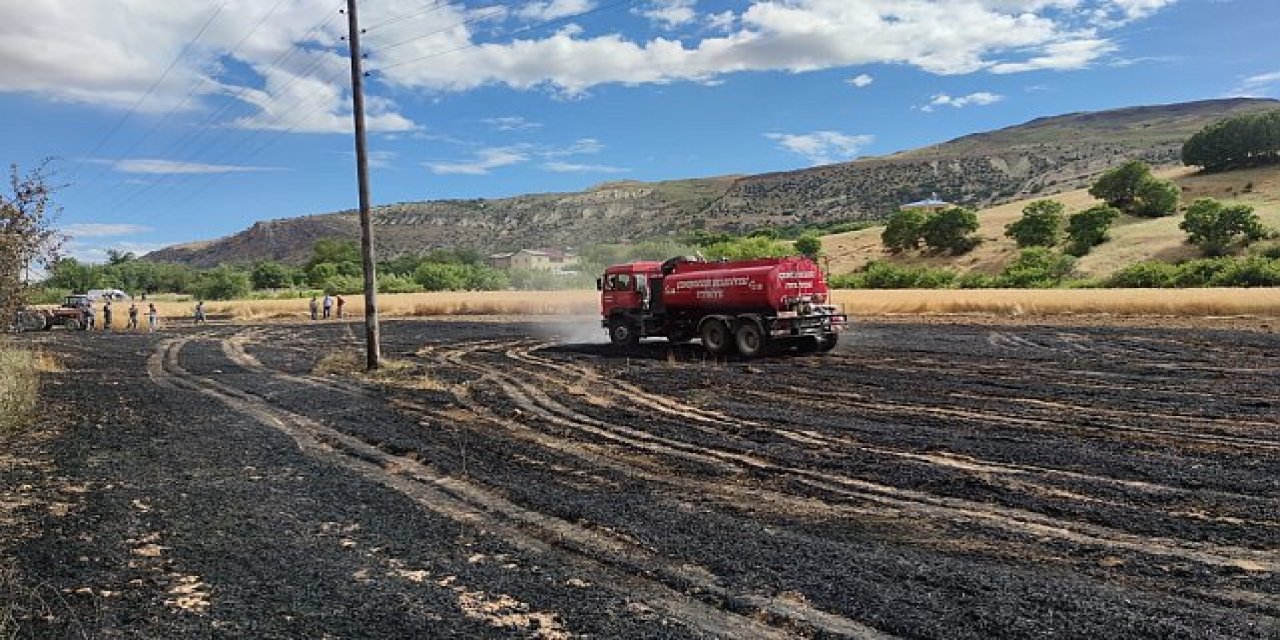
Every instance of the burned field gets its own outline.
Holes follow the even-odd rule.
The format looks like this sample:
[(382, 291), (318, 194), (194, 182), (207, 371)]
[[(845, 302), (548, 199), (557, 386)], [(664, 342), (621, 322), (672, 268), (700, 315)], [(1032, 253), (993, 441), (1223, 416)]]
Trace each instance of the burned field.
[(568, 328), (511, 323), (397, 322), (385, 326), (389, 371), (370, 377), (345, 374), (342, 353), (359, 347), (348, 325), (221, 327), (156, 336), (42, 335), (67, 368), (49, 381), (43, 403), (66, 426), (54, 436), (13, 445), (31, 463), (0, 465), (1, 497), (0, 556), (9, 563), (10, 596), (0, 595), (0, 623), (26, 636), (95, 636), (578, 637), (1276, 638), (1280, 630), (1280, 341), (1272, 333), (1092, 327), (859, 324), (830, 355), (715, 362), (697, 348), (645, 343), (629, 351), (558, 339)]

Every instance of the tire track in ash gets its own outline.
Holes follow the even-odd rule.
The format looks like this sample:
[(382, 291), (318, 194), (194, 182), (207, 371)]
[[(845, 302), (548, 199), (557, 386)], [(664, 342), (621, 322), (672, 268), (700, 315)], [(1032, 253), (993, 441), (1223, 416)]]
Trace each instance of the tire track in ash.
[[(368, 443), (319, 424), (307, 418), (273, 406), (258, 396), (213, 381), (192, 379), (175, 363), (178, 347), (170, 347), (162, 361), (163, 371), (174, 373), (238, 408), (249, 404), (249, 409), (298, 440), (301, 447), (315, 454), (314, 443), (335, 442), (346, 457), (328, 460), (402, 492), (426, 507), (460, 521), (480, 525), (502, 533), (502, 538), (546, 553), (552, 547), (572, 553), (597, 570), (617, 577), (618, 569), (624, 570), (623, 583), (641, 581), (648, 585), (638, 591), (648, 597), (646, 603), (705, 632), (733, 637), (784, 637), (784, 630), (764, 625), (751, 617), (736, 615), (680, 593), (679, 588), (689, 588), (707, 598), (799, 630), (810, 629), (839, 636), (874, 639), (890, 637), (859, 622), (783, 598), (730, 591), (704, 569), (672, 561), (620, 537), (609, 536), (515, 504), (471, 482), (441, 475), (418, 460), (386, 453)], [(281, 373), (268, 369), (242, 349), (249, 336), (243, 335), (221, 343), (225, 355), (247, 369), (295, 382), (365, 396), (368, 392), (347, 383)]]
[[(742, 427), (770, 432), (801, 446), (815, 446), (821, 449), (815, 453), (866, 453), (958, 470), (990, 484), (1062, 499), (1083, 500), (1130, 510), (1132, 505), (1100, 497), (1082, 495), (1055, 484), (1042, 484), (1041, 480), (1057, 478), (1138, 490), (1151, 494), (1202, 496), (1204, 491), (1032, 465), (1020, 465), (983, 460), (975, 457), (935, 452), (922, 453), (871, 445), (846, 436), (833, 436), (806, 429), (794, 430), (698, 408), (615, 379), (605, 379), (586, 367), (562, 364), (534, 353), (539, 347), (535, 345), (506, 349), (506, 355), (521, 362), (561, 372), (577, 381), (554, 377), (536, 370), (523, 370), (528, 374), (569, 389), (581, 384), (592, 385), (601, 392), (614, 395), (625, 404), (647, 407), (666, 414), (695, 420), (701, 424), (685, 424), (712, 437), (735, 438)], [(1189, 511), (1184, 507), (1175, 505), (1163, 511), (1166, 516), (1179, 519), (1214, 520), (1233, 524), (1280, 528), (1280, 522), (1275, 522)], [(763, 392), (747, 392), (759, 395), (774, 403), (795, 401), (793, 396)], [(1231, 493), (1228, 497), (1256, 501), (1256, 496)]]
[[(1055, 538), (1086, 546), (1111, 547), (1153, 555), (1175, 557), (1215, 566), (1238, 568), (1242, 567), (1271, 572), (1280, 571), (1280, 554), (1243, 548), (1130, 534), (1098, 525), (1065, 521), (1029, 511), (903, 489), (856, 478), (782, 466), (760, 457), (667, 438), (609, 424), (565, 406), (528, 383), (484, 365), (468, 363), (465, 356), (481, 350), (497, 351), (501, 348), (465, 348), (438, 350), (448, 362), (489, 376), (516, 405), (560, 426), (576, 427), (585, 433), (598, 434), (602, 431), (617, 430), (611, 436), (614, 441), (654, 453), (701, 461), (717, 461), (727, 469), (740, 468), (745, 475), (753, 473), (788, 479), (825, 492), (834, 497), (858, 499), (945, 521), (961, 520), (1030, 536)], [(511, 341), (511, 347), (519, 346), (522, 341)]]

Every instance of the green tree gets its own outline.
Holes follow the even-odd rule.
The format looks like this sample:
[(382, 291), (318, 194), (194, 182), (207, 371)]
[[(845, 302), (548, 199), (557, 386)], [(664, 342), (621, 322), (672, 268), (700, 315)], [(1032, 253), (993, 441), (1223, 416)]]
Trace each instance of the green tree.
[(1190, 166), (1201, 166), (1207, 171), (1218, 171), (1280, 162), (1280, 109), (1263, 113), (1245, 114), (1222, 120), (1207, 126), (1184, 143), (1182, 150), (1183, 163)]
[(251, 272), (251, 278), (254, 289), (278, 289), (291, 287), (293, 280), (293, 276), (289, 267), (274, 261), (265, 261), (255, 264)]
[(359, 247), (353, 240), (337, 239), (321, 239), (314, 243), (311, 257), (305, 266), (309, 271), (312, 266), (322, 263), (340, 264), (345, 263), (353, 263), (359, 265), (362, 260)]
[(1000, 284), (1007, 287), (1026, 288), (1050, 288), (1058, 285), (1074, 272), (1075, 258), (1062, 254), (1045, 247), (1030, 247), (1022, 250), (1017, 259), (1007, 265), (1000, 277)]
[(24, 175), (16, 164), (11, 166), (8, 193), (0, 193), (0, 327), (6, 326), (17, 308), (26, 303), (29, 292), (25, 276), (30, 266), (47, 267), (56, 261), (64, 237), (53, 228), (59, 210), (52, 198), (58, 187), (50, 182), (53, 175), (50, 161), (46, 160)]
[(928, 217), (918, 209), (907, 209), (895, 213), (889, 220), (881, 236), (882, 244), (892, 252), (911, 251), (917, 249), (922, 241), (922, 229)]
[(1072, 215), (1068, 218), (1067, 227), (1067, 253), (1074, 256), (1082, 256), (1088, 253), (1092, 248), (1108, 240), (1110, 226), (1120, 215), (1120, 211), (1110, 205), (1098, 205)]
[(709, 259), (745, 260), (759, 258), (782, 257), (793, 254), (793, 249), (785, 243), (763, 236), (753, 236), (715, 244), (706, 248), (705, 253)]
[(229, 300), (247, 296), (252, 288), (252, 283), (249, 273), (225, 265), (199, 273), (191, 288), (191, 293), (200, 299), (217, 300)]
[(1136, 199), (1128, 211), (1132, 215), (1151, 218), (1173, 215), (1176, 211), (1180, 193), (1178, 186), (1170, 181), (1151, 177), (1140, 184), (1136, 195)]
[(979, 222), (975, 212), (964, 208), (955, 207), (930, 215), (919, 231), (926, 245), (935, 251), (950, 251), (954, 256), (964, 253), (975, 247), (979, 241), (975, 234), (979, 227)]
[(1065, 216), (1065, 206), (1059, 202), (1047, 199), (1034, 201), (1026, 206), (1020, 219), (1006, 226), (1005, 235), (1013, 239), (1020, 248), (1039, 246), (1048, 247), (1056, 245), (1061, 240)]
[(1187, 210), (1184, 218), (1178, 227), (1187, 232), (1190, 243), (1200, 248), (1205, 256), (1218, 256), (1226, 254), (1232, 244), (1242, 241), (1246, 243), (1262, 238), (1265, 234), (1265, 230), (1252, 207), (1240, 204), (1226, 205), (1212, 198), (1203, 198), (1195, 201)]
[(339, 274), (339, 266), (334, 263), (325, 262), (313, 264), (307, 268), (307, 275), (308, 283), (313, 287), (323, 287), (325, 282)]
[(102, 284), (102, 269), (93, 265), (81, 263), (73, 258), (60, 258), (48, 267), (48, 274), (44, 282), (45, 287), (65, 289), (78, 293), (82, 293), (90, 289), (101, 288)]
[(1144, 162), (1137, 160), (1132, 160), (1106, 172), (1090, 187), (1089, 194), (1126, 213), (1137, 199), (1139, 190), (1144, 182), (1152, 177), (1149, 166)]
[(449, 291), (466, 290), (468, 282), (468, 269), (462, 265), (443, 263), (428, 263), (421, 264), (414, 272), (414, 280), (427, 291)]
[(508, 289), (510, 285), (510, 278), (505, 271), (482, 265), (468, 265), (466, 288), (470, 290), (483, 291), (499, 291)]
[(821, 256), (823, 252), (821, 240), (816, 233), (807, 233), (796, 240), (794, 246), (796, 251), (805, 256), (815, 260)]

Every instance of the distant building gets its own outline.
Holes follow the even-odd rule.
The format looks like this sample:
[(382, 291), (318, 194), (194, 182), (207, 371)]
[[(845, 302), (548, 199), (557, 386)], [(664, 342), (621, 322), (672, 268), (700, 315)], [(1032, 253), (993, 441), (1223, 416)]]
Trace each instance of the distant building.
[(934, 213), (952, 208), (956, 206), (938, 198), (936, 193), (933, 193), (929, 199), (904, 204), (900, 206), (900, 210), (919, 210), (928, 213)]
[(577, 263), (577, 256), (570, 252), (553, 249), (523, 249), (514, 252), (498, 253), (488, 256), (487, 261), (490, 267), (505, 269), (521, 269), (562, 270)]

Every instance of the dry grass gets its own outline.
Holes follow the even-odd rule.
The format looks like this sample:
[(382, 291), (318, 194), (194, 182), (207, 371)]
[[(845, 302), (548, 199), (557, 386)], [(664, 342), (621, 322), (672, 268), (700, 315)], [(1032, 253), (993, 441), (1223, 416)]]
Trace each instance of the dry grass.
[(38, 396), (39, 388), (39, 375), (42, 368), (51, 368), (55, 366), (52, 360), (27, 350), (20, 349), (0, 343), (0, 433), (17, 429), (28, 424)]
[[(555, 291), (547, 292), (493, 291), (489, 292), (439, 292), (408, 294), (380, 294), (378, 298), (380, 314), (389, 317), (461, 316), (553, 316), (590, 314), (598, 311), (599, 302), (595, 291)], [(253, 321), (274, 320), (303, 320), (309, 317), (309, 301), (305, 299), (288, 300), (243, 300), (206, 302), (206, 312), (213, 317), (226, 316), (239, 320)], [(193, 302), (156, 302), (157, 310), (164, 319), (191, 319), (193, 312)], [(346, 296), (345, 314), (348, 319), (362, 319), (364, 312), (363, 296)], [(117, 318), (117, 326), (122, 326)]]
[(1280, 316), (1280, 288), (1252, 289), (1225, 288), (1167, 290), (1141, 289), (1002, 290), (838, 290), (833, 297), (851, 315), (906, 314), (955, 314), (974, 313), (1008, 315), (1042, 315), (1097, 314), (1132, 316), (1144, 315), (1201, 317), (1208, 316)]
[[(1030, 199), (993, 207), (979, 212), (981, 245), (964, 256), (924, 256), (917, 254), (893, 255), (884, 250), (880, 240), (883, 226), (854, 232), (823, 236), (823, 247), (830, 259), (830, 273), (841, 274), (855, 271), (871, 260), (886, 260), (902, 266), (948, 267), (961, 272), (998, 273), (1019, 253), (1013, 241), (1003, 235), (1006, 225), (1018, 219)], [(1111, 231), (1112, 240), (1099, 246), (1079, 261), (1077, 268), (1081, 275), (1092, 277), (1105, 276), (1126, 265), (1145, 260), (1177, 261), (1198, 257), (1198, 250), (1185, 242), (1186, 234), (1178, 228), (1181, 215), (1155, 219), (1122, 218)], [(1183, 205), (1203, 196), (1252, 205), (1265, 225), (1280, 227), (1280, 167), (1267, 167), (1216, 174), (1201, 174), (1188, 168), (1162, 170), (1156, 174), (1175, 181), (1182, 189)], [(1074, 190), (1046, 197), (1063, 203), (1072, 214), (1098, 203), (1086, 190)]]

